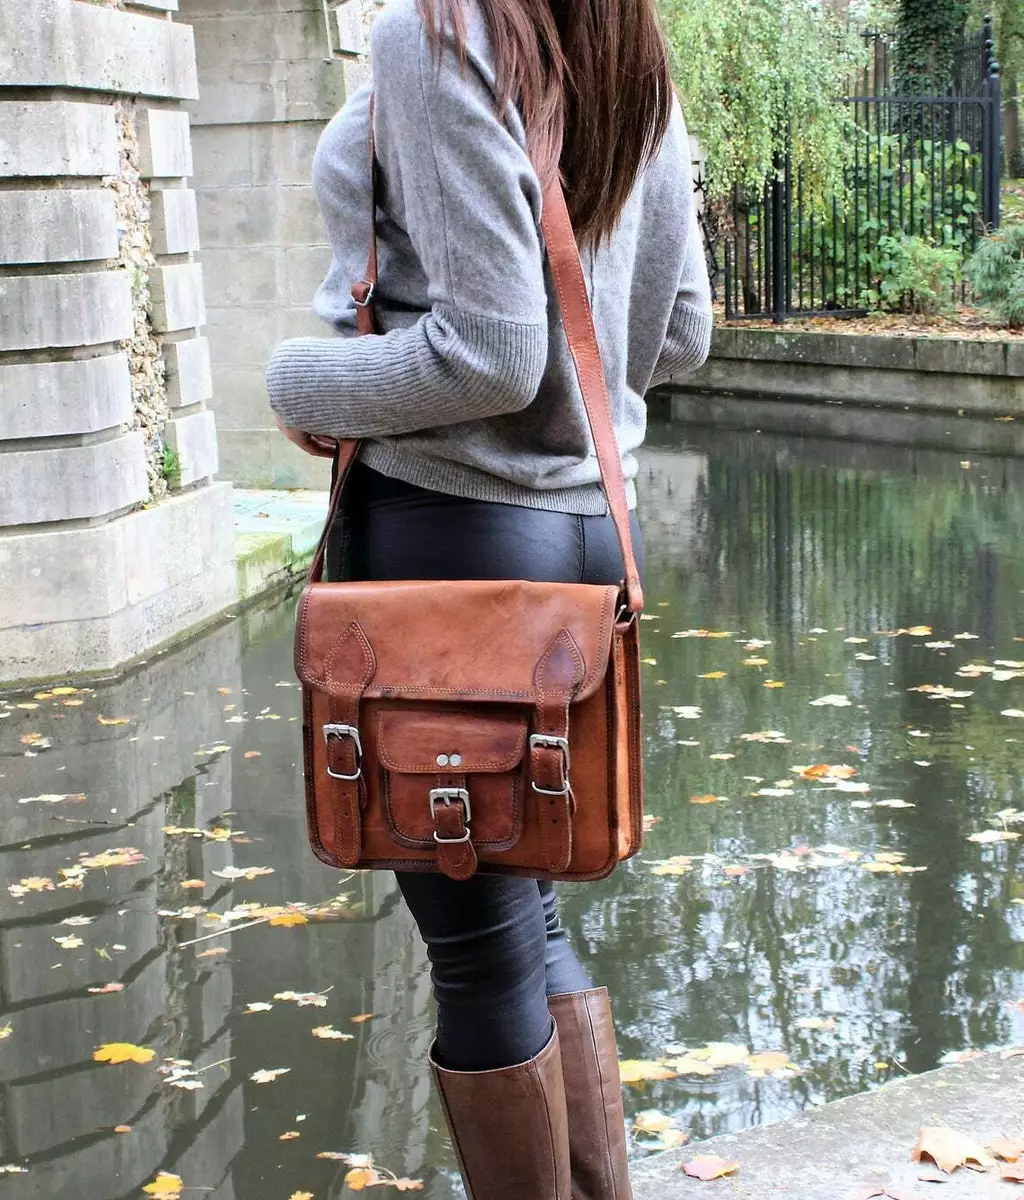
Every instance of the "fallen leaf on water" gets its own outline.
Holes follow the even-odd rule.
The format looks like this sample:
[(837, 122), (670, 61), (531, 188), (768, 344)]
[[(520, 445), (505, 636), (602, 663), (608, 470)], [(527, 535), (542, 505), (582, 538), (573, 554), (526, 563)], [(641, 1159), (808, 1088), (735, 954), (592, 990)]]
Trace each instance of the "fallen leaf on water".
[(700, 1155), (682, 1166), (683, 1173), (690, 1177), (705, 1181), (710, 1181), (738, 1172), (740, 1164), (736, 1161), (730, 1161), (715, 1155)]
[(313, 1028), (312, 1032), (312, 1036), (318, 1038), (328, 1040), (353, 1040), (354, 1035), (337, 1030), (328, 1025)]
[(670, 1128), (673, 1123), (673, 1118), (657, 1109), (639, 1111), (634, 1118), (633, 1125), (634, 1129), (640, 1132), (657, 1135)]
[(898, 634), (906, 634), (912, 636), (931, 636), (933, 632), (932, 627), (925, 625), (918, 625), (905, 629), (898, 630)]
[(205, 880), (197, 879), (192, 879), (181, 882), (179, 886), (183, 889), (205, 889), (208, 885)]
[(120, 726), (130, 724), (131, 718), (126, 717), (108, 718), (101, 715), (97, 717), (98, 723), (104, 726)]
[(369, 1186), (374, 1186), (384, 1181), (373, 1167), (356, 1167), (349, 1170), (344, 1179), (344, 1184), (353, 1190), (361, 1190)]
[(810, 1017), (796, 1020), (797, 1027), (807, 1030), (811, 1030), (830, 1031), (836, 1029), (836, 1022), (834, 1018)]
[(626, 1084), (635, 1084), (643, 1082), (667, 1080), (677, 1078), (677, 1073), (659, 1062), (651, 1060), (623, 1060), (619, 1063), (621, 1083)]
[(788, 1055), (782, 1051), (761, 1051), (750, 1056), (746, 1064), (750, 1072), (754, 1074), (768, 1074), (789, 1068)]
[(864, 637), (858, 637), (852, 636), (844, 639), (845, 644), (864, 644), (868, 643), (869, 639)]
[(1016, 718), (1024, 718), (1024, 710), (1018, 709), (1008, 709), (1002, 711), (1000, 715), (1005, 717)]
[(839, 779), (846, 780), (855, 777), (858, 773), (856, 768), (845, 765), (814, 764), (809, 766), (795, 766), (790, 769), (801, 778), (809, 780), (826, 779)]
[(764, 682), (762, 686), (769, 689), (777, 689), (784, 688), (786, 685), (784, 681), (774, 680), (769, 680)]
[(692, 869), (692, 859), (687, 856), (674, 856), (657, 864), (652, 867), (651, 874), (661, 876), (679, 876), (689, 873)]
[(811, 701), (811, 706), (820, 707), (824, 706), (839, 707), (849, 707), (852, 703), (849, 698), (844, 695), (834, 694), (830, 694)]
[(769, 660), (761, 657), (749, 657), (742, 660), (742, 665), (750, 667), (761, 667), (769, 665)]
[(650, 831), (658, 824), (662, 822), (662, 817), (651, 814), (644, 814), (643, 819), (643, 829), (645, 833)]
[(919, 1162), (925, 1157), (930, 1158), (943, 1171), (948, 1174), (971, 1161), (986, 1169), (995, 1165), (995, 1160), (981, 1144), (947, 1126), (931, 1126), (921, 1128), (917, 1142), (911, 1153), (911, 1160)]
[(110, 982), (100, 987), (91, 987), (87, 989), (89, 993), (98, 995), (119, 993), (124, 990), (126, 984), (119, 982)]
[(113, 1128), (113, 1132), (119, 1134), (128, 1134), (132, 1132), (132, 1126), (121, 1124), (123, 1125), (118, 1125)]
[(251, 759), (261, 757), (261, 752), (253, 750), (245, 752), (243, 757), (246, 759)]
[(351, 1022), (358, 1025), (369, 1021), (380, 1014), (374, 1013), (364, 1013), (352, 1017)]
[(716, 1067), (704, 1059), (688, 1054), (672, 1063), (672, 1070), (679, 1076), (689, 1076), (708, 1077), (714, 1075), (716, 1071)]
[(289, 1131), (279, 1135), (278, 1141), (285, 1141), (294, 1140), (301, 1137), (301, 1133), (297, 1131)]
[(215, 877), (231, 880), (244, 878), (248, 881), (252, 881), (259, 877), (274, 873), (274, 869), (270, 867), (255, 866), (244, 868), (229, 866), (219, 870), (215, 870), (211, 872)]
[(980, 844), (990, 844), (1016, 840), (1020, 838), (1020, 833), (1013, 831), (989, 829), (967, 836), (969, 841)]
[(95, 1061), (108, 1063), (114, 1065), (129, 1062), (144, 1064), (151, 1062), (155, 1056), (155, 1050), (128, 1043), (110, 1043), (99, 1047), (94, 1052), (93, 1057)]
[(52, 940), (63, 949), (69, 950), (78, 948), (84, 945), (83, 941), (80, 937), (74, 936), (65, 936), (61, 937), (53, 937)]
[(121, 847), (105, 851), (93, 856), (84, 855), (79, 857), (79, 865), (89, 870), (98, 869), (105, 869), (120, 866), (136, 865), (146, 861), (145, 857), (138, 848), (128, 847)]
[(697, 678), (709, 680), (720, 680), (727, 677), (727, 672), (723, 671), (713, 671), (711, 672), (700, 674)]
[(295, 912), (291, 912), (275, 916), (270, 918), (269, 923), (272, 926), (289, 927), (308, 924), (308, 917), (301, 913)]
[(995, 1139), (986, 1144), (986, 1149), (996, 1157), (1011, 1162), (1015, 1162), (1024, 1156), (1024, 1137), (1009, 1139), (1005, 1138)]
[(216, 946), (197, 953), (196, 957), (199, 959), (223, 956), (229, 953), (229, 949), (226, 947)]
[(327, 1001), (327, 993), (297, 993), (293, 991), (285, 991), (274, 995), (274, 1000), (295, 1002), (300, 1007), (308, 1006), (319, 1007), (326, 1007)]
[(281, 1068), (277, 1069), (264, 1069), (258, 1070), (249, 1076), (250, 1080), (260, 1084), (273, 1082), (285, 1073), (289, 1073), (290, 1068)]
[(314, 1200), (314, 1196), (312, 1192), (295, 1192), (288, 1200)]
[(751, 872), (751, 868), (741, 864), (731, 864), (723, 868), (723, 873), (728, 877), (741, 877)]
[(55, 891), (55, 886), (52, 879), (43, 877), (28, 877), (22, 879), (16, 884), (9, 885), (8, 890), (12, 895), (19, 897), (29, 892)]
[(182, 1179), (178, 1176), (161, 1171), (153, 1182), (143, 1187), (143, 1192), (157, 1200), (178, 1200), (184, 1187)]
[(10, 1037), (13, 1032), (13, 1027), (9, 1024), (6, 1025), (0, 1028), (0, 1041)]
[(717, 803), (728, 799), (727, 798), (710, 794), (704, 794), (702, 795), (689, 796), (689, 803), (696, 805), (707, 805)]
[(712, 761), (728, 761), (733, 759), (737, 756), (730, 752), (720, 752), (709, 755), (709, 759)]
[(696, 720), (701, 718), (702, 714), (702, 709), (698, 706), (674, 706), (670, 709), (674, 714), (682, 719), (691, 720)]
[(18, 803), (23, 805), (26, 804), (39, 803), (54, 804), (65, 801), (77, 803), (86, 800), (86, 794), (82, 793), (76, 793), (74, 794), (46, 794), (19, 799)]

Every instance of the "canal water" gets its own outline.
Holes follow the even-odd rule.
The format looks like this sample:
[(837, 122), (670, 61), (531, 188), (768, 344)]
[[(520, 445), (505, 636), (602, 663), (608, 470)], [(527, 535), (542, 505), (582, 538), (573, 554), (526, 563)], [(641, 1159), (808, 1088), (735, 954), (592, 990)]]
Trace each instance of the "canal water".
[[(1024, 498), (1021, 461), (663, 425), (654, 428), (640, 478), (648, 566), (644, 658), (649, 831), (644, 851), (604, 883), (563, 889), (563, 916), (587, 968), (614, 996), (635, 1152), (774, 1120), (979, 1049), (1024, 1041)], [(462, 1194), (424, 1066), (432, 1025), (428, 964), (389, 876), (335, 874), (307, 852), (301, 795), (297, 690), (290, 665), (293, 599), (239, 617), (108, 687), (46, 689), (0, 701), (0, 1194), (7, 1200), (136, 1198), (164, 1172), (211, 1200), (324, 1200), (349, 1194), (344, 1177), (370, 1156), (379, 1173), (419, 1181), (433, 1200)]]

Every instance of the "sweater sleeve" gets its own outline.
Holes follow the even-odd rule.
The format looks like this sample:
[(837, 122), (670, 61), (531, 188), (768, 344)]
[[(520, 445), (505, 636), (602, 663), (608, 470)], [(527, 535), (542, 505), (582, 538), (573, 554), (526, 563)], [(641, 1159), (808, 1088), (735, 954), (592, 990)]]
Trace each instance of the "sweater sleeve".
[(686, 165), (684, 178), (680, 182), (678, 217), (684, 229), (684, 252), (675, 302), (669, 320), (665, 339), (651, 382), (651, 387), (690, 374), (705, 362), (709, 354), (712, 325), (711, 297), (702, 236), (696, 217), (693, 186), (689, 168), (689, 141), (685, 125), (680, 118), (678, 125), (682, 142), (682, 160)]
[(372, 37), (377, 153), (384, 177), (389, 215), (399, 214), (427, 278), (431, 308), (413, 325), (374, 338), (296, 338), (280, 344), (269, 363), (267, 378), (272, 407), (289, 426), (320, 434), (349, 437), (394, 436), (448, 424), (523, 410), (534, 400), (548, 357), (547, 305), (539, 231), (540, 189), (524, 149), (496, 114), (493, 91), (472, 61), (461, 67), (449, 48), (438, 65), (412, 0), (400, 0), (378, 15)]

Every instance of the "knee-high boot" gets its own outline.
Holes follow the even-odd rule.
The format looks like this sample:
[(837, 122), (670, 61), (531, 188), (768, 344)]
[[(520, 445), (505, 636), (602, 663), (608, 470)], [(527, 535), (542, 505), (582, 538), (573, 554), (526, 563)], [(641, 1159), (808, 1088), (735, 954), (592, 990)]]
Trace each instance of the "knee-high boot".
[(567, 1104), (572, 1200), (632, 1200), (628, 1171), (626, 1141), (618, 1057), (608, 991), (602, 988), (548, 997), (549, 1008), (555, 1020), (561, 1044), (564, 1086)]
[(469, 1200), (571, 1200), (566, 1106), (558, 1028), (554, 1026), (549, 1042), (535, 1058), (514, 1066), (481, 1072), (449, 1071), (436, 1064), (433, 1049), (429, 1060)]

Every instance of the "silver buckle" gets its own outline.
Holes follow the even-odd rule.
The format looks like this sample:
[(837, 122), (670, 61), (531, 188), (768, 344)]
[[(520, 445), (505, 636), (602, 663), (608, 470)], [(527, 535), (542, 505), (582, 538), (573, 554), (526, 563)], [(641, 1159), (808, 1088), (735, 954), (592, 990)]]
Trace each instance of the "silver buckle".
[(353, 741), (355, 753), (356, 770), (354, 774), (345, 774), (334, 772), (331, 768), (328, 756), (327, 771), (328, 775), (335, 779), (350, 782), (359, 780), (362, 776), (362, 746), (358, 729), (352, 725), (333, 723), (328, 723), (323, 726), (324, 739), (329, 751), (330, 741), (332, 737), (340, 739), (348, 737)]
[(442, 801), (448, 808), (456, 801), (461, 801), (465, 808), (465, 820), (467, 827), (466, 833), (462, 837), (456, 838), (441, 838), (435, 828), (433, 835), (435, 842), (439, 844), (461, 844), (469, 841), (471, 836), (468, 826), (471, 820), (471, 806), (468, 790), (462, 788), (448, 787), (432, 789), (429, 794), (429, 804), (432, 818), (436, 821), (436, 805)]
[(375, 289), (376, 285), (372, 282), (365, 280), (360, 281), (368, 286), (365, 300), (361, 302), (353, 298), (357, 307), (366, 308), (371, 304), (375, 293)]
[(558, 749), (562, 752), (563, 760), (563, 776), (565, 781), (563, 788), (556, 790), (543, 788), (537, 785), (535, 781), (531, 780), (531, 785), (534, 791), (540, 794), (555, 796), (566, 796), (570, 794), (570, 786), (569, 777), (571, 765), (571, 758), (568, 738), (558, 736), (535, 733), (530, 735), (529, 742), (531, 750), (540, 747)]

